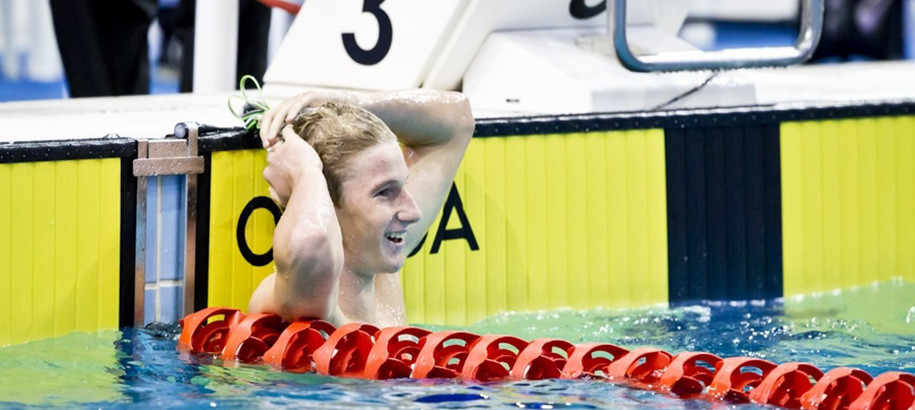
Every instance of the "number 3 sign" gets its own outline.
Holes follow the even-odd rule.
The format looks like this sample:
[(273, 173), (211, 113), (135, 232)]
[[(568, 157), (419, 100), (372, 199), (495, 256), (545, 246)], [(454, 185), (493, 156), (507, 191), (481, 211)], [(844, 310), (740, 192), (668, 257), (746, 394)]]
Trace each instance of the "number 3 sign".
[(374, 89), (399, 89), (417, 87), (433, 60), (440, 45), (460, 14), (466, 0), (306, 0), (265, 75), (265, 83), (277, 84)]

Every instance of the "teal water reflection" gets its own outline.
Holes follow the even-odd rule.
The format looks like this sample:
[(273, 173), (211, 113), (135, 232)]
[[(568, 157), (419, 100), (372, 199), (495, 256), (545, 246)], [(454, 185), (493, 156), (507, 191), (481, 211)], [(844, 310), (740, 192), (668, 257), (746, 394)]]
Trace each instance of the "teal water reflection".
[[(136, 405), (161, 408), (250, 408), (255, 407), (362, 408), (710, 408), (714, 405), (703, 401), (683, 401), (655, 393), (624, 388), (597, 381), (544, 381), (484, 384), (406, 380), (378, 382), (278, 372), (263, 366), (229, 365), (210, 357), (181, 355), (175, 351), (176, 327), (160, 329), (131, 329), (72, 334), (54, 339), (0, 348), (0, 405), (19, 407), (71, 407), (116, 408)], [(700, 304), (673, 308), (662, 307), (633, 310), (562, 310), (528, 313), (510, 313), (491, 317), (465, 329), (473, 332), (510, 334), (529, 340), (540, 337), (562, 338), (573, 343), (592, 341), (610, 342), (628, 348), (655, 346), (674, 353), (686, 350), (703, 350), (722, 356), (754, 356), (776, 362), (807, 361), (824, 370), (839, 366), (858, 366), (874, 375), (891, 370), (915, 372), (915, 285), (898, 281), (839, 293), (780, 301)], [(435, 331), (444, 327), (423, 326)]]

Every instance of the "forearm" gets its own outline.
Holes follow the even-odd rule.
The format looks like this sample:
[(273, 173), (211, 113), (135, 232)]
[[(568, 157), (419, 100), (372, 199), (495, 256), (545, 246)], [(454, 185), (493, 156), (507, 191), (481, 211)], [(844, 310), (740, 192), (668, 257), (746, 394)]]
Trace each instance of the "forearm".
[(303, 174), (292, 190), (286, 209), (277, 226), (274, 235), (274, 255), (277, 271), (274, 290), (277, 313), (288, 319), (299, 319), (305, 317), (328, 318), (336, 304), (338, 280), (342, 258), (341, 233), (323, 175), (317, 168)]
[(433, 90), (405, 90), (403, 91), (384, 91), (360, 94), (358, 98), (358, 104), (376, 115), (387, 124), (403, 144), (413, 147), (444, 144), (458, 136), (472, 134), (474, 125), (469, 103), (462, 93)]
[(272, 146), (283, 128), (292, 122), (303, 109), (320, 105), (330, 101), (343, 102), (360, 106), (375, 114), (387, 124), (404, 145), (414, 148), (443, 145), (458, 140), (469, 140), (474, 128), (474, 122), (469, 103), (462, 93), (445, 91), (417, 89), (418, 90), (358, 92), (340, 90), (307, 92), (284, 101), (265, 113), (261, 123), (260, 137), (265, 148)]

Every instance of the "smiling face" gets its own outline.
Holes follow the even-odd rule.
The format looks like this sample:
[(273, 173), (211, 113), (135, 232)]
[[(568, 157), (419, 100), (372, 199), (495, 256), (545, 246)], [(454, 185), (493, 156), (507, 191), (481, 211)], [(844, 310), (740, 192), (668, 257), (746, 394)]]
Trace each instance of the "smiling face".
[(351, 271), (370, 274), (382, 272), (388, 273), (398, 271), (404, 263), (407, 251), (404, 247), (407, 227), (421, 218), (421, 213), (412, 197), (404, 187), (409, 173), (401, 151), (396, 141), (392, 140), (374, 145), (351, 158), (347, 165), (342, 185), (341, 200), (336, 212), (343, 236), (345, 264)]

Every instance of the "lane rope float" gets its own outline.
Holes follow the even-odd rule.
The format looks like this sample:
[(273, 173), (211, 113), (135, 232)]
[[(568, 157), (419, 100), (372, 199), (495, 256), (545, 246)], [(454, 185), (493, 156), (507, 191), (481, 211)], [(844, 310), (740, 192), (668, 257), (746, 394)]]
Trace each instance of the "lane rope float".
[(753, 357), (722, 357), (706, 352), (682, 352), (675, 355), (660, 349), (645, 347), (631, 350), (608, 343), (572, 343), (560, 339), (544, 338), (528, 341), (509, 335), (480, 335), (463, 331), (432, 331), (412, 326), (381, 328), (366, 324), (352, 323), (337, 328), (324, 320), (308, 320), (289, 323), (274, 314), (245, 314), (237, 309), (210, 307), (191, 314), (180, 320), (182, 331), (177, 347), (180, 352), (215, 355), (226, 361), (269, 365), (279, 370), (293, 372), (315, 372), (322, 375), (376, 380), (441, 378), (475, 382), (556, 379), (584, 379), (599, 380), (638, 389), (655, 391), (685, 399), (702, 399), (733, 404), (754, 403), (792, 409), (915, 410), (915, 374), (891, 371), (873, 377), (861, 369), (841, 367), (824, 372), (811, 364), (795, 362), (779, 364)]

